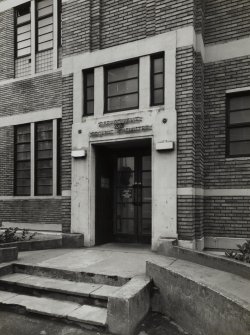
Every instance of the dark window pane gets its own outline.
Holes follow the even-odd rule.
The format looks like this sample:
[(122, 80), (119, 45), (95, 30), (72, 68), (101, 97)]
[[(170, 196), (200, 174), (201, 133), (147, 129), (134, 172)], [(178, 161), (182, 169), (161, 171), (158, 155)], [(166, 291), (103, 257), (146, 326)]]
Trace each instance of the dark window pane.
[(142, 175), (142, 185), (145, 186), (151, 186), (151, 172), (143, 172)]
[(142, 219), (142, 233), (148, 235), (152, 234), (151, 233), (151, 219)]
[(144, 188), (146, 187), (142, 188), (142, 201), (145, 202), (151, 202), (151, 196), (152, 198), (151, 193), (151, 189), (150, 187), (146, 188)]
[(107, 110), (108, 112), (124, 110), (129, 109), (138, 108), (139, 100), (138, 96), (139, 84), (139, 66), (138, 61), (137, 63), (120, 66), (113, 68), (107, 69), (107, 78), (108, 78), (106, 102)]
[(35, 135), (36, 141), (35, 149), (36, 165), (35, 181), (36, 191), (36, 195), (52, 195), (53, 173), (53, 135), (52, 131), (53, 125), (52, 121), (47, 121), (45, 122), (41, 122), (36, 124), (36, 131)]
[(163, 65), (163, 57), (159, 58), (157, 58), (153, 59), (154, 65), (153, 63), (154, 69), (154, 73), (162, 73), (164, 68)]
[(128, 171), (125, 169), (129, 169), (129, 171), (133, 171), (135, 166), (135, 158), (133, 157), (119, 157), (117, 161), (117, 167), (119, 172), (124, 172)]
[(142, 159), (142, 170), (151, 170), (151, 156), (143, 156)]
[(92, 69), (84, 72), (84, 115), (93, 115), (94, 113), (94, 69)]
[(230, 141), (250, 140), (250, 127), (242, 127), (238, 128), (232, 128), (230, 131)]
[(153, 94), (154, 104), (163, 104), (164, 102), (164, 90), (162, 89), (158, 89), (154, 91)]
[(154, 76), (154, 89), (161, 88), (163, 88), (164, 79), (163, 74), (157, 74), (155, 75)]
[(118, 217), (116, 226), (117, 228), (117, 233), (124, 234), (134, 234), (135, 228), (134, 220), (132, 219), (119, 219)]
[(163, 55), (161, 56), (152, 56), (151, 61), (151, 105), (159, 105), (164, 104), (164, 57)]
[(89, 115), (93, 115), (94, 113), (94, 101), (91, 101), (87, 102), (87, 106), (86, 104), (87, 109), (86, 114)]
[(52, 186), (37, 186), (36, 191), (37, 189), (37, 195), (51, 195), (53, 190), (52, 191)]
[(152, 215), (151, 214), (151, 204), (142, 204), (142, 217), (144, 218), (148, 218), (150, 219)]
[(89, 73), (86, 75), (87, 79), (87, 87), (94, 86), (94, 71), (91, 71), (91, 73)]
[(87, 89), (87, 99), (89, 100), (93, 100), (94, 98), (94, 87), (90, 87), (88, 88)]
[(15, 126), (15, 184), (15, 195), (30, 195), (30, 124), (26, 125)]
[(243, 111), (239, 111), (231, 112), (230, 115), (230, 119), (229, 121), (231, 125), (236, 124), (244, 123), (246, 122), (250, 122), (250, 109), (248, 110)]
[(138, 106), (138, 93), (136, 93), (134, 94), (126, 95), (118, 97), (108, 98), (108, 111), (113, 111), (117, 110), (128, 109), (137, 108)]
[(230, 154), (233, 155), (250, 155), (250, 141), (243, 141), (241, 142), (234, 142), (230, 143)]
[(232, 97), (230, 98), (230, 102), (229, 104), (230, 110), (236, 110), (245, 109), (249, 109), (250, 107), (250, 95), (243, 95), (245, 96)]
[(110, 83), (116, 81), (124, 80), (135, 77), (138, 77), (138, 72), (139, 68), (138, 63), (134, 64), (119, 67), (110, 69), (108, 71), (108, 82)]
[(108, 84), (108, 95), (109, 97), (124, 94), (129, 93), (138, 92), (138, 79), (133, 79), (125, 81), (111, 84)]

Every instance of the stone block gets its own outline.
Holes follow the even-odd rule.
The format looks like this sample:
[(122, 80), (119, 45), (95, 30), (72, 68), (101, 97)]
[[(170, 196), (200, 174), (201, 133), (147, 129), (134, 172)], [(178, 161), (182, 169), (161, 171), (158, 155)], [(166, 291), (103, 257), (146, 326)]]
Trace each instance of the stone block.
[(137, 276), (132, 278), (128, 283), (110, 297), (108, 301), (108, 317), (107, 322), (109, 331), (114, 334), (125, 335), (130, 335), (134, 334), (136, 329), (138, 325), (148, 312), (150, 307), (150, 280), (143, 276)]

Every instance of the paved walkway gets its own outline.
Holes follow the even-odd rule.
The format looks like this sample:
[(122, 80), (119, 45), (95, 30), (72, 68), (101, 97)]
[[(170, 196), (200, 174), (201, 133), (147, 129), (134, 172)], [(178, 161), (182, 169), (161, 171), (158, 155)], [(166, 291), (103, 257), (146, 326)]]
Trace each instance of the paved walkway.
[[(151, 251), (148, 246), (142, 245), (135, 245), (131, 244), (127, 245), (122, 244), (106, 244), (104, 245), (91, 248), (75, 249), (62, 249), (44, 250), (29, 252), (19, 252), (18, 262), (22, 263), (73, 271), (80, 271), (99, 274), (119, 276), (126, 278), (130, 278), (136, 275), (140, 275), (145, 274), (147, 260), (152, 260), (164, 257), (156, 254)], [(175, 259), (169, 258), (170, 263)]]

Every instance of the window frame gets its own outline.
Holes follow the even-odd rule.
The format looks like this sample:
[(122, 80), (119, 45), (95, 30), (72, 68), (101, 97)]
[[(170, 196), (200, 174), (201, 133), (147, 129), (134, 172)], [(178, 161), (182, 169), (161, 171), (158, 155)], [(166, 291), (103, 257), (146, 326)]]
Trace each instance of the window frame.
[[(140, 101), (140, 58), (132, 58), (134, 59), (125, 60), (117, 62), (104, 66), (104, 114), (107, 114), (119, 112), (139, 109)], [(137, 91), (138, 97), (138, 103), (136, 107), (130, 108), (132, 107), (119, 109), (108, 111), (107, 107), (108, 105), (107, 101), (108, 99), (108, 70), (121, 67), (130, 65), (134, 65), (135, 64), (139, 65), (138, 66), (138, 93)], [(128, 80), (137, 78), (135, 77), (131, 78), (128, 79)], [(129, 94), (121, 94), (123, 95), (119, 95), (117, 96), (127, 95)]]
[[(34, 196), (53, 196), (53, 186), (55, 181), (53, 179), (53, 170), (54, 166), (53, 165), (54, 157), (54, 153), (53, 149), (54, 145), (53, 137), (53, 120), (47, 120), (43, 121), (35, 122), (34, 127), (35, 132), (34, 135)], [(52, 173), (51, 179), (52, 181), (51, 189), (51, 193), (38, 194), (38, 188), (40, 185), (38, 185), (38, 180), (41, 179), (50, 178), (46, 177), (40, 178), (38, 176), (38, 162), (42, 161), (44, 160), (50, 160), (52, 164), (52, 168), (43, 168), (46, 169), (50, 169)], [(52, 145), (51, 146), (52, 157), (50, 158), (47, 157), (43, 158), (38, 158), (38, 143), (44, 142), (48, 142), (46, 141), (50, 141)], [(51, 123), (51, 130), (48, 130), (52, 132), (52, 139), (38, 140), (38, 126), (42, 124), (46, 124), (47, 123)], [(42, 185), (43, 186), (51, 186), (49, 185)], [(46, 149), (45, 149), (46, 152), (48, 150)]]
[[(152, 54), (150, 57), (150, 106), (152, 107), (157, 106), (161, 106), (165, 104), (165, 63), (165, 56), (164, 52), (158, 52), (160, 53)], [(163, 77), (163, 102), (161, 103), (155, 103), (154, 100), (154, 94), (153, 94), (156, 89), (154, 87), (154, 74), (155, 76), (153, 61), (156, 59), (158, 59), (161, 58), (163, 59), (163, 73), (162, 71)], [(161, 72), (160, 72), (156, 74), (161, 74)]]
[[(31, 39), (32, 35), (32, 26), (31, 22), (32, 20), (31, 5), (31, 1), (28, 1), (14, 8), (14, 58), (16, 59), (14, 60), (32, 56), (31, 55), (32, 49), (32, 43)], [(17, 32), (18, 28), (24, 26), (28, 24), (27, 22), (29, 22), (30, 26), (30, 36), (31, 34), (30, 41), (30, 48), (31, 52), (29, 54), (21, 55), (23, 56), (18, 56), (17, 39)], [(17, 12), (18, 8), (28, 4), (29, 4), (30, 10), (30, 20), (26, 22), (21, 24), (17, 24)]]
[(248, 91), (243, 91), (232, 93), (227, 93), (226, 96), (226, 158), (233, 158), (246, 157), (250, 157), (250, 153), (248, 154), (230, 154), (230, 130), (233, 129), (237, 129), (245, 127), (250, 127), (250, 122), (240, 123), (236, 125), (230, 125), (230, 99), (235, 97), (250, 96), (250, 90)]
[[(14, 173), (13, 192), (14, 196), (21, 197), (21, 196), (25, 196), (30, 197), (31, 195), (31, 155), (31, 124), (29, 123), (24, 123), (26, 124), (22, 124), (16, 125), (14, 127)], [(29, 160), (25, 160), (30, 162), (30, 178), (29, 176), (30, 183), (30, 187), (29, 194), (17, 194), (17, 161), (18, 163), (17, 156), (17, 128), (21, 126), (28, 126), (29, 124), (30, 138), (30, 142), (29, 140), (30, 146), (30, 158)]]
[[(87, 89), (93, 87), (94, 92), (95, 94), (95, 69), (93, 68), (88, 68), (90, 69), (83, 70), (83, 92), (84, 98), (83, 109), (83, 117), (89, 117), (94, 116), (94, 110), (92, 114), (87, 114), (87, 104), (89, 101), (93, 101), (93, 106), (95, 106), (95, 100), (93, 96), (93, 99), (87, 99)], [(92, 73), (93, 73), (93, 86), (87, 86), (87, 76)]]
[[(14, 135), (13, 146), (13, 165), (14, 169), (13, 178), (13, 194), (15, 197), (36, 198), (42, 197), (43, 198), (53, 198), (59, 196), (61, 196), (62, 192), (62, 145), (63, 135), (62, 122), (62, 118), (52, 118), (54, 119), (41, 120), (41, 121), (17, 124), (13, 126)], [(37, 158), (36, 129), (37, 125), (48, 121), (52, 121), (52, 185), (52, 194), (38, 195), (36, 191), (36, 179), (37, 167), (36, 165), (37, 161), (36, 156)], [(16, 171), (17, 155), (17, 128), (28, 124), (30, 131), (30, 176), (29, 178), (30, 182), (30, 186), (29, 195), (21, 194), (17, 194), (16, 189), (17, 180), (16, 177), (17, 169)], [(58, 142), (55, 145), (54, 140)], [(56, 180), (54, 177), (56, 174)]]
[[(52, 14), (48, 14), (43, 16), (39, 18), (38, 15), (38, 4), (39, 0), (36, 0), (35, 3), (35, 53), (37, 54), (48, 51), (49, 50), (53, 50), (54, 48), (55, 39), (54, 30), (54, 12), (53, 1), (55, 1), (56, 0), (52, 0)], [(39, 41), (38, 30), (39, 29), (38, 26), (39, 20), (45, 19), (51, 17), (52, 17), (52, 37), (53, 35), (52, 42), (53, 46), (42, 50), (38, 50), (39, 44), (38, 39)], [(58, 16), (58, 13), (57, 14)], [(59, 30), (59, 27), (58, 28)]]

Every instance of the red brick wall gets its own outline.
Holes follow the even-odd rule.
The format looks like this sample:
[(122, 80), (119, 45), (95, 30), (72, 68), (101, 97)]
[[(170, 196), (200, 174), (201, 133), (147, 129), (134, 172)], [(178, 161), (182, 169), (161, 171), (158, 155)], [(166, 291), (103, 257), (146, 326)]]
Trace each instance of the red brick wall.
[(34, 223), (47, 224), (61, 224), (62, 215), (61, 208), (61, 199), (30, 199), (28, 200), (6, 200), (4, 201), (0, 200), (0, 223), (4, 222), (21, 223)]

